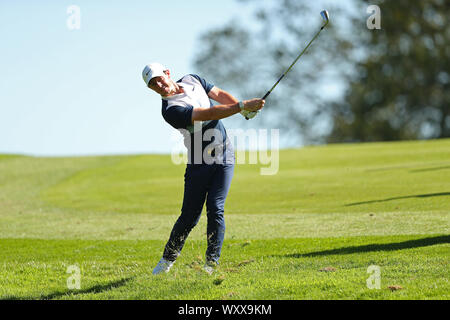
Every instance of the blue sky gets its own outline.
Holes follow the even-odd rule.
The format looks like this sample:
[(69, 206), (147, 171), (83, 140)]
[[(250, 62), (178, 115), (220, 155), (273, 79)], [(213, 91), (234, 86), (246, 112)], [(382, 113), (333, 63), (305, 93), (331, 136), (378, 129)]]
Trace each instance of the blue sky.
[[(0, 78), (0, 153), (15, 153), (42, 156), (156, 153), (170, 153), (179, 134), (162, 120), (160, 98), (145, 87), (140, 74), (145, 64), (155, 61), (165, 64), (171, 71), (173, 78), (177, 79), (188, 73), (197, 73), (192, 64), (200, 35), (211, 28), (221, 26), (233, 18), (240, 17), (245, 24), (251, 25), (250, 15), (252, 8), (232, 0), (222, 1), (191, 1), (175, 0), (170, 2), (158, 1), (108, 1), (104, 0), (40, 1), (0, 1), (0, 49), (1, 55), (0, 66), (4, 76)], [(81, 9), (80, 30), (70, 30), (67, 26), (67, 21), (70, 17), (66, 10), (73, 4)], [(284, 133), (281, 132), (281, 147)]]
[[(171, 149), (168, 139), (175, 133), (162, 119), (160, 112), (160, 98), (146, 89), (141, 77), (141, 72), (145, 64), (154, 61), (159, 61), (167, 65), (176, 79), (187, 73), (195, 72), (191, 65), (198, 37), (203, 32), (214, 26), (219, 26), (238, 14), (243, 14), (239, 5), (233, 1), (174, 1), (170, 2), (157, 1), (0, 1), (0, 49), (1, 53), (0, 66), (4, 76), (0, 78), (0, 153), (17, 153), (35, 155), (81, 155), (135, 153), (168, 153)], [(80, 30), (70, 30), (67, 26), (68, 15), (67, 8), (71, 5), (77, 5), (81, 11)]]

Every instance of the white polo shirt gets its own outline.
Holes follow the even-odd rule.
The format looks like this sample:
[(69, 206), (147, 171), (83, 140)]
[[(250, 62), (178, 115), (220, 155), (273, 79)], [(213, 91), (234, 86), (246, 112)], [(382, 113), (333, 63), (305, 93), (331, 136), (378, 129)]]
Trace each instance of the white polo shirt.
[[(213, 107), (213, 103), (208, 96), (209, 91), (215, 86), (197, 75), (188, 74), (176, 82), (183, 88), (184, 92), (173, 96), (162, 98), (162, 114), (165, 121), (178, 130), (185, 136), (185, 145), (188, 150), (188, 155), (189, 163), (198, 163), (198, 154), (195, 160), (193, 150), (204, 152), (205, 148), (218, 150), (219, 152), (213, 151), (212, 155), (215, 163), (229, 164), (234, 162), (234, 150), (227, 136), (225, 128), (220, 120), (212, 120), (197, 122), (195, 126), (192, 122), (192, 110), (195, 108)], [(195, 148), (195, 142), (194, 131), (201, 128), (202, 132), (202, 148)], [(214, 133), (222, 141), (216, 141), (215, 137), (210, 137), (210, 133)], [(197, 141), (199, 131), (197, 133)]]

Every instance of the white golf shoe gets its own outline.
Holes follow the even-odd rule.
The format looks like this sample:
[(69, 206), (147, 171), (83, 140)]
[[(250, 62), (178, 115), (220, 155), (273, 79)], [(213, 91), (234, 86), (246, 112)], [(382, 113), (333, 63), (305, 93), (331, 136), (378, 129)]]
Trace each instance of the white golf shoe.
[(169, 261), (163, 258), (161, 258), (161, 259), (153, 270), (152, 274), (155, 275), (163, 273), (163, 272), (168, 273), (170, 269), (173, 265), (176, 262), (174, 261)]
[(206, 272), (211, 275), (212, 274), (216, 271), (217, 263), (212, 261), (207, 261), (202, 269)]

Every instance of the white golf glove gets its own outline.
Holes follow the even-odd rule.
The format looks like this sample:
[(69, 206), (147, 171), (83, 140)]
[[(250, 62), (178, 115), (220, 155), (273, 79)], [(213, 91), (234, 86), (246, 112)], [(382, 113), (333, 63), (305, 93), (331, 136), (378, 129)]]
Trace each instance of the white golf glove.
[(243, 110), (239, 113), (247, 119), (251, 119), (255, 117), (258, 113), (258, 111), (253, 111)]

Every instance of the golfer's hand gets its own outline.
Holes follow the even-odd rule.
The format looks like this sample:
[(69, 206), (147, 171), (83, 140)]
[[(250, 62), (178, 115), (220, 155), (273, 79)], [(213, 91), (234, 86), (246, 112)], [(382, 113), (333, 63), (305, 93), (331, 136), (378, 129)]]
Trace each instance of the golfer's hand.
[(252, 111), (242, 110), (240, 113), (242, 116), (248, 120), (249, 120), (255, 117), (258, 113), (258, 111)]
[(264, 107), (265, 101), (266, 100), (255, 98), (253, 99), (243, 101), (244, 106), (244, 110), (251, 111), (257, 111)]

